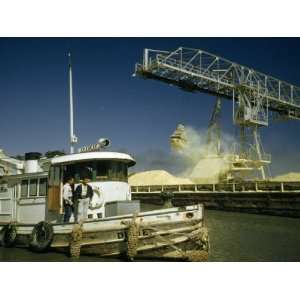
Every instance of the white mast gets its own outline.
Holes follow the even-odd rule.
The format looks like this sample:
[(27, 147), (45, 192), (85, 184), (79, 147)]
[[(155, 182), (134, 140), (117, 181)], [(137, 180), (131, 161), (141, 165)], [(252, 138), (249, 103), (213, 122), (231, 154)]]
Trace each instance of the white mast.
[(71, 55), (70, 51), (68, 54), (69, 60), (69, 91), (70, 109), (70, 153), (73, 154), (74, 152), (74, 146), (78, 141), (78, 140), (74, 133), (74, 126), (73, 107), (73, 93), (72, 74)]

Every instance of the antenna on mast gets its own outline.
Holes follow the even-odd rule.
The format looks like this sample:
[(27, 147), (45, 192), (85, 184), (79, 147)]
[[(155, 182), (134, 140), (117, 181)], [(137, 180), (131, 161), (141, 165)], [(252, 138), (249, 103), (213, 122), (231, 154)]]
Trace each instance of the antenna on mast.
[(73, 154), (74, 152), (74, 145), (78, 142), (78, 138), (75, 136), (74, 131), (74, 125), (73, 106), (73, 91), (72, 72), (71, 54), (69, 51), (68, 55), (69, 59), (69, 94), (70, 112), (70, 154)]

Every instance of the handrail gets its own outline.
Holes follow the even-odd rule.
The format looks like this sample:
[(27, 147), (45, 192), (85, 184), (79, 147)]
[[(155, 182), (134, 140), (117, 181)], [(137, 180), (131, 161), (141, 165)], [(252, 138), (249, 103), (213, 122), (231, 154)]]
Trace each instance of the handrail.
[(238, 193), (261, 192), (300, 192), (300, 181), (251, 181), (247, 182), (226, 183), (206, 184), (202, 184), (162, 185), (153, 185), (131, 186), (131, 193), (160, 193), (166, 191), (177, 193), (216, 193), (225, 192)]

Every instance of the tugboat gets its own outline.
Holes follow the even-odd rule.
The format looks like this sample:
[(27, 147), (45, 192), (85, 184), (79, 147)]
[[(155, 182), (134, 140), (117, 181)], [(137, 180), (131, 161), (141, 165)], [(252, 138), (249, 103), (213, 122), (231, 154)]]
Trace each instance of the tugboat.
[[(137, 258), (178, 259), (193, 261), (204, 261), (208, 259), (209, 242), (207, 230), (204, 226), (204, 205), (196, 205), (181, 207), (174, 207), (169, 203), (164, 207), (154, 210), (146, 207), (138, 201), (131, 201), (131, 191), (128, 182), (128, 169), (135, 164), (135, 160), (128, 154), (124, 153), (103, 151), (111, 142), (106, 139), (101, 139), (95, 144), (80, 148), (78, 153), (74, 153), (74, 144), (78, 141), (73, 131), (73, 108), (72, 75), (71, 63), (69, 63), (70, 93), (70, 154), (55, 157), (51, 159), (42, 158), (40, 153), (34, 152), (26, 153), (24, 161), (11, 158), (0, 151), (0, 242), (3, 247), (24, 246), (38, 252), (49, 251), (53, 249), (63, 249), (72, 257), (77, 258), (82, 254), (94, 254), (102, 256), (120, 256), (132, 261)], [(77, 222), (73, 218), (67, 223), (63, 223), (63, 185), (69, 176), (75, 178), (75, 186), (81, 182), (87, 173), (89, 177), (89, 184), (93, 190), (93, 196), (90, 202), (87, 217), (84, 221)]]
[[(100, 151), (88, 151), (51, 158), (48, 164), (43, 164), (44, 168), (49, 168), (49, 171), (42, 170), (40, 153), (26, 153), (25, 158), (23, 172), (18, 174), (0, 176), (0, 240), (3, 247), (26, 246), (37, 252), (46, 251), (52, 248), (61, 248), (67, 250), (72, 257), (79, 257), (81, 253), (93, 253), (102, 256), (121, 256), (132, 260), (139, 257), (156, 258), (172, 258), (188, 260), (207, 260), (209, 244), (207, 231), (203, 224), (203, 205), (180, 207), (173, 207), (150, 210), (141, 206), (140, 201), (132, 201), (130, 187), (128, 183), (128, 168), (135, 164), (135, 160), (129, 155), (124, 153)], [(63, 211), (62, 189), (66, 174), (73, 176), (78, 184), (82, 179), (82, 174), (87, 174), (87, 169), (90, 175), (90, 185), (94, 191), (92, 200), (89, 207), (87, 221), (77, 223), (73, 220), (69, 223), (62, 223)]]

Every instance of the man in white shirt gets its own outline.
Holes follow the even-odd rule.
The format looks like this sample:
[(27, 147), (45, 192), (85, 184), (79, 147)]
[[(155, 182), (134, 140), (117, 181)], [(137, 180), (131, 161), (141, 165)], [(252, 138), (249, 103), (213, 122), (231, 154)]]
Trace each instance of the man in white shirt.
[(74, 178), (70, 177), (71, 178), (68, 178), (66, 183), (64, 184), (63, 189), (63, 196), (64, 214), (64, 223), (68, 223), (73, 212), (74, 215), (74, 204), (73, 200), (74, 182)]

